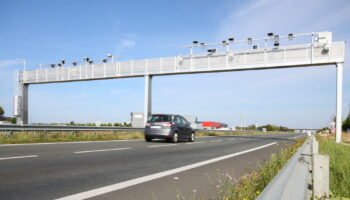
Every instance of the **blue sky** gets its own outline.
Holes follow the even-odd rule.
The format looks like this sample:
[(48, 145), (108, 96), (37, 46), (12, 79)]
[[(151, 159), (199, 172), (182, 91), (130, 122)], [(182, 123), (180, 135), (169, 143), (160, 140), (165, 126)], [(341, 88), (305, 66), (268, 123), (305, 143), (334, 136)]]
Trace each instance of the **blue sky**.
[[(35, 69), (37, 64), (58, 62), (62, 58), (72, 61), (88, 56), (92, 58), (103, 58), (109, 53), (120, 57), (124, 60), (176, 56), (185, 51), (179, 47), (194, 40), (206, 42), (217, 42), (232, 36), (238, 39), (250, 37), (264, 37), (268, 31), (280, 34), (332, 31), (334, 41), (350, 41), (350, 2), (345, 0), (302, 0), (214, 1), (161, 1), (63, 0), (33, 0), (27, 1), (1, 0), (0, 8), (0, 105), (4, 107), (7, 115), (12, 115), (14, 86), (13, 81), (13, 70), (22, 69), (22, 64), (14, 60), (18, 58), (25, 58), (30, 69)], [(195, 115), (200, 120), (222, 121), (231, 125), (240, 125), (240, 114), (244, 115), (248, 124), (276, 124), (294, 128), (303, 127), (323, 127), (328, 125), (331, 117), (335, 112), (335, 66), (315, 67), (187, 75), (153, 77), (153, 113), (174, 113)], [(29, 112), (30, 122), (92, 122), (98, 120), (105, 122), (122, 122), (130, 120), (130, 111), (143, 111), (144, 87), (143, 78), (109, 80), (39, 85), (31, 85), (29, 92)], [(349, 64), (345, 62), (344, 68), (343, 115), (348, 115), (350, 101)], [(346, 54), (346, 62), (350, 55), (349, 49)]]

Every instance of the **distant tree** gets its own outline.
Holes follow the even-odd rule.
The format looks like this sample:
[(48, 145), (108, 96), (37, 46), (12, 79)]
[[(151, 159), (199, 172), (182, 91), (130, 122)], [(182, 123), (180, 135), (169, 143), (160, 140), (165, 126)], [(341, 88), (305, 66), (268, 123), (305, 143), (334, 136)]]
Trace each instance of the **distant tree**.
[(350, 113), (347, 118), (343, 121), (342, 127), (343, 131), (345, 131), (349, 129), (350, 129)]
[(13, 117), (15, 118), (11, 118), (11, 122), (12, 124), (16, 124), (17, 122), (17, 118)]
[(4, 109), (0, 106), (0, 117), (4, 117), (3, 116), (5, 113)]
[(256, 130), (256, 128), (255, 124), (251, 124), (253, 125), (249, 125), (247, 128), (247, 130)]
[(74, 121), (70, 121), (69, 125), (75, 125), (75, 122)]

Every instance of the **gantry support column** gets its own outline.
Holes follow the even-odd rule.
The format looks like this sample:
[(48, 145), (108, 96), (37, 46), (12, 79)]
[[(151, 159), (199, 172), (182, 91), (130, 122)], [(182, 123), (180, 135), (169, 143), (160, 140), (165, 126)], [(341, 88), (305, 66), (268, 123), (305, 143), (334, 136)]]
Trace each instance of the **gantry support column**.
[(29, 84), (26, 84), (20, 83), (19, 90), (19, 94), (21, 102), (14, 102), (19, 104), (15, 105), (15, 106), (19, 106), (18, 108), (20, 116), (17, 117), (17, 124), (28, 124), (28, 94)]
[(336, 65), (337, 71), (337, 75), (336, 94), (336, 143), (340, 143), (341, 142), (342, 130), (342, 94), (343, 76), (343, 63), (338, 63)]
[(150, 75), (146, 75), (145, 78), (145, 91), (144, 108), (144, 124), (146, 124), (148, 117), (151, 115), (152, 111), (152, 76)]

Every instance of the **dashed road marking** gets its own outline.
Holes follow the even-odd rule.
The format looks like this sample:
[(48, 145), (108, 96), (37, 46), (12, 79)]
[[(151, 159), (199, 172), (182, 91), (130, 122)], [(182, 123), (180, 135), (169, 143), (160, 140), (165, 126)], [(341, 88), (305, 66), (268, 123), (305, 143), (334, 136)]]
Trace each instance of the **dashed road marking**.
[(79, 151), (73, 153), (79, 154), (86, 153), (101, 152), (112, 151), (127, 150), (132, 148), (115, 148), (113, 149), (103, 149), (95, 150), (83, 151)]
[(139, 184), (160, 178), (171, 175), (188, 170), (202, 166), (206, 165), (223, 160), (254, 151), (271, 146), (276, 144), (278, 142), (275, 142), (253, 148), (249, 149), (239, 152), (207, 160), (196, 163), (181, 167), (161, 172), (137, 178), (122, 182), (91, 190), (79, 193), (64, 197), (57, 199), (60, 200), (77, 200), (90, 198), (105, 194), (111, 192), (115, 191), (135, 185)]
[(190, 143), (185, 143), (188, 144), (202, 144), (206, 142), (188, 142)]
[(6, 157), (0, 158), (0, 160), (5, 160), (16, 159), (29, 158), (38, 157), (38, 155), (28, 155), (26, 156), (22, 156), (10, 157)]
[(224, 140), (214, 140), (212, 141), (208, 141), (211, 142), (220, 142)]
[(153, 148), (162, 147), (171, 146), (175, 146), (178, 144), (169, 144), (167, 145), (159, 145), (147, 146), (148, 147)]

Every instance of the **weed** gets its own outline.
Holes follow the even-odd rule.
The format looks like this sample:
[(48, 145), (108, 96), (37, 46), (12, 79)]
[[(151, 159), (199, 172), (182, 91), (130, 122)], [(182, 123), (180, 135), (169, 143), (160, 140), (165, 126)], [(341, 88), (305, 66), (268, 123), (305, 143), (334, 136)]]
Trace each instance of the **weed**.
[(336, 198), (350, 198), (350, 146), (342, 144), (338, 144), (334, 142), (334, 138), (324, 135), (318, 134), (317, 138), (319, 142), (319, 149), (321, 154), (329, 154), (330, 158), (330, 188), (332, 195)]
[(139, 139), (143, 139), (144, 135), (142, 131), (121, 131), (116, 131), (27, 131), (15, 132), (11, 134), (5, 134), (0, 132), (0, 143), (3, 144), (28, 143), (51, 142), (57, 142), (80, 141), (87, 141), (110, 140), (124, 140)]
[(259, 166), (257, 170), (251, 171), (240, 177), (237, 181), (233, 181), (228, 178), (222, 186), (223, 190), (221, 191), (222, 197), (221, 199), (230, 200), (234, 200), (238, 199), (243, 200), (248, 200), (255, 199), (263, 190), (280, 170), (288, 161), (302, 144), (306, 140), (302, 139), (298, 139), (296, 143), (287, 147), (282, 149), (279, 153), (271, 155), (270, 161), (265, 161)]

